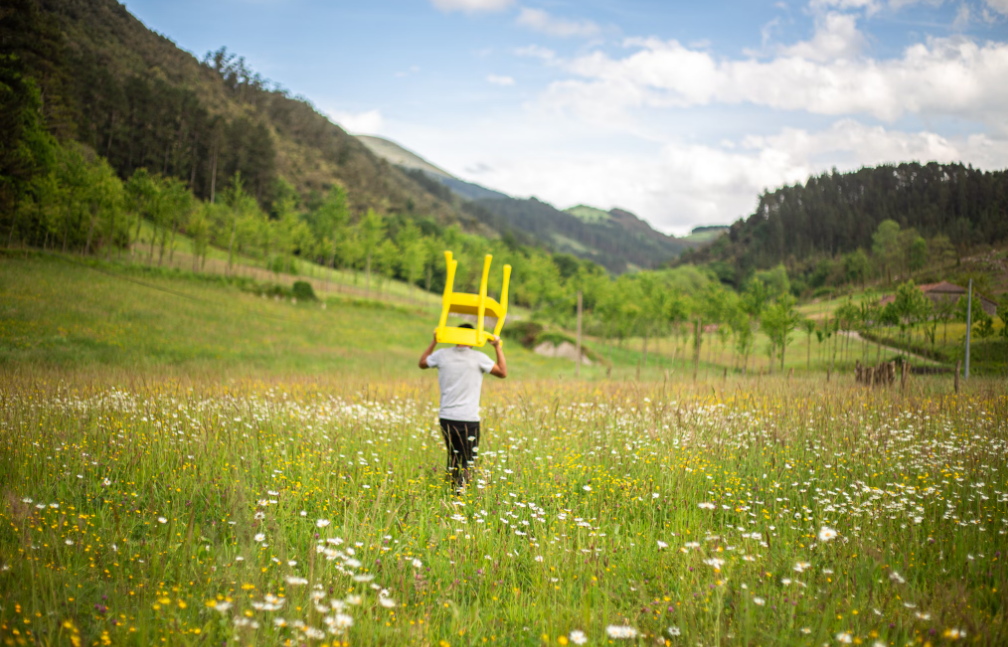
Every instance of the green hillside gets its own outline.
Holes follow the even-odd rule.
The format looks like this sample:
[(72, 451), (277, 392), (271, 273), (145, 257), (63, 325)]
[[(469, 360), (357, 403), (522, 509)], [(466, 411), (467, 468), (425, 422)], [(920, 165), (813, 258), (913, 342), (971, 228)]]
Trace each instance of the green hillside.
[(511, 228), (545, 241), (558, 251), (590, 260), (601, 265), (616, 274), (641, 269), (652, 269), (667, 263), (687, 248), (689, 244), (655, 230), (647, 223), (628, 211), (615, 209), (607, 213), (605, 220), (597, 219), (587, 220), (582, 217), (563, 211), (535, 198), (523, 199), (505, 198), (475, 200), (476, 205), (497, 217), (497, 221)]
[(583, 204), (563, 211), (535, 198), (521, 199), (454, 177), (432, 165), (419, 155), (393, 142), (378, 137), (358, 136), (360, 140), (375, 154), (404, 170), (408, 176), (439, 200), (452, 203), (454, 194), (462, 211), (476, 220), (489, 230), (503, 234), (523, 244), (536, 244), (597, 263), (616, 274), (661, 266), (678, 256), (690, 244), (655, 230), (647, 223), (628, 211), (617, 209), (606, 212)]
[(577, 205), (563, 210), (585, 222), (594, 223), (607, 222), (610, 218), (609, 213), (597, 208), (584, 205)]
[[(288, 295), (270, 295), (272, 283), (250, 279), (243, 270), (231, 281), (219, 275), (194, 275), (176, 270), (161, 270), (95, 261), (83, 262), (72, 256), (31, 254), (0, 255), (0, 365), (21, 370), (119, 371), (128, 369), (195, 375), (343, 374), (364, 377), (408, 377), (417, 372), (416, 360), (429, 341), (440, 311), (436, 304), (420, 306), (401, 296), (396, 304), (332, 294), (326, 300), (293, 302)], [(540, 356), (509, 342), (506, 347), (510, 370), (515, 376), (540, 377), (573, 373), (573, 362)]]
[(293, 185), (304, 199), (338, 185), (346, 188), (354, 214), (370, 208), (386, 212), (421, 213), (449, 223), (465, 217), (453, 206), (429, 194), (399, 170), (372, 154), (366, 147), (317, 111), (307, 100), (294, 96), (248, 68), (243, 59), (222, 49), (201, 59), (177, 47), (169, 38), (150, 31), (115, 0), (15, 0), (13, 11), (0, 14), (0, 45), (2, 52), (19, 55), (27, 74), (35, 80), (44, 98), (46, 124), (61, 140), (77, 140), (104, 157), (123, 179), (140, 167), (184, 180), (198, 198), (207, 199), (220, 192), (235, 172), (239, 170), (261, 205), (268, 206), (283, 188), (281, 180)]
[(452, 178), (453, 176), (424, 159), (392, 141), (378, 137), (363, 135), (355, 135), (356, 139), (365, 145), (371, 152), (395, 165), (414, 170), (419, 170), (445, 178)]
[(682, 238), (683, 240), (698, 244), (710, 242), (728, 233), (729, 228), (726, 226), (701, 226), (693, 229), (689, 235)]

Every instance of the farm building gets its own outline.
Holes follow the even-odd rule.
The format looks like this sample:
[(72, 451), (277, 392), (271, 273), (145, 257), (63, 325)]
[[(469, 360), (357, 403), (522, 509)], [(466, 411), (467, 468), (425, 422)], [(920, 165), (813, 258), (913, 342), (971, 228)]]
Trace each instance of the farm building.
[[(961, 297), (967, 295), (967, 289), (961, 286), (946, 281), (942, 281), (937, 283), (923, 284), (917, 287), (930, 299), (937, 304), (942, 301), (949, 301), (956, 302)], [(996, 315), (997, 302), (974, 290), (973, 299), (979, 299), (985, 312), (992, 317)], [(895, 295), (885, 295), (880, 302), (880, 306), (885, 306), (895, 300)]]

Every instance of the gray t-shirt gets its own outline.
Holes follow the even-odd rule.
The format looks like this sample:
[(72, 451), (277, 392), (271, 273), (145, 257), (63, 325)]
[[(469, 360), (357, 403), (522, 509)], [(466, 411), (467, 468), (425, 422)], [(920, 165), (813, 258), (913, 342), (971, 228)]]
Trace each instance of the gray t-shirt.
[(439, 383), (441, 395), (439, 417), (445, 419), (466, 422), (478, 422), (481, 387), (483, 374), (491, 371), (496, 362), (486, 355), (469, 347), (453, 347), (438, 349), (427, 358), (428, 366), (439, 370)]

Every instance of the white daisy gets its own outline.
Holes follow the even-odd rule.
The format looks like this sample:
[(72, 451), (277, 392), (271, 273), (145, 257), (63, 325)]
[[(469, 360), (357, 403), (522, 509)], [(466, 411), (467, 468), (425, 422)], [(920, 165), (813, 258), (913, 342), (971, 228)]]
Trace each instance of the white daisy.
[(822, 526), (819, 532), (818, 537), (820, 541), (827, 542), (837, 537), (838, 535), (837, 531), (833, 529), (826, 526)]
[(632, 627), (624, 625), (609, 625), (606, 630), (608, 637), (615, 639), (633, 639), (637, 637), (638, 631)]

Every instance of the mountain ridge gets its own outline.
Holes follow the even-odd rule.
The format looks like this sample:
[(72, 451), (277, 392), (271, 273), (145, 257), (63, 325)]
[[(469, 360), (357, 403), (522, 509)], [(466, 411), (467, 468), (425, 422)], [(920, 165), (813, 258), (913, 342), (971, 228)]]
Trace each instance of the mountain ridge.
[[(615, 273), (659, 267), (673, 259), (692, 244), (655, 230), (646, 222), (627, 210), (615, 208), (607, 212), (584, 204), (561, 210), (534, 197), (522, 199), (457, 178), (439, 169), (420, 155), (394, 142), (373, 136), (365, 136), (370, 149), (391, 163), (398, 163), (431, 191), (440, 195), (439, 187), (431, 187), (417, 172), (446, 187), (468, 205), (462, 209), (474, 215), (488, 226), (499, 229), (506, 228), (529, 235), (561, 252), (595, 261)], [(436, 172), (427, 169), (432, 166)]]

